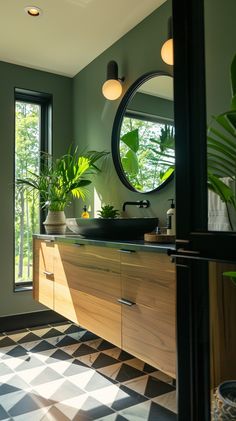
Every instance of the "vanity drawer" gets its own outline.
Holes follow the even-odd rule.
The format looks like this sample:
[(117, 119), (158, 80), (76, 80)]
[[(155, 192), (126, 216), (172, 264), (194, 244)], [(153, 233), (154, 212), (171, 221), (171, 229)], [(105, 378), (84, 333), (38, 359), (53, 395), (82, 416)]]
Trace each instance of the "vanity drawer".
[(34, 239), (34, 246), (33, 276), (33, 298), (43, 304), (52, 309), (54, 308), (54, 251), (54, 243), (36, 239)]
[(116, 249), (109, 249), (104, 247), (100, 247), (83, 245), (70, 245), (57, 243), (55, 247), (56, 251), (55, 268), (55, 279), (57, 284), (67, 285), (70, 289), (78, 290), (101, 298), (105, 296), (110, 296), (119, 298), (121, 296), (120, 273), (120, 256)]
[(121, 268), (122, 290), (122, 297), (135, 303), (144, 305), (160, 311), (168, 317), (171, 316), (174, 321), (175, 307), (176, 282), (175, 279), (175, 265), (170, 262), (170, 258), (164, 254), (145, 252), (132, 252), (130, 253), (121, 253)]
[(145, 306), (136, 304), (130, 307), (123, 305), (122, 308), (122, 348), (138, 358), (175, 378), (176, 374), (176, 351), (175, 328), (175, 321), (172, 316), (170, 318), (164, 317), (161, 311), (158, 311)]

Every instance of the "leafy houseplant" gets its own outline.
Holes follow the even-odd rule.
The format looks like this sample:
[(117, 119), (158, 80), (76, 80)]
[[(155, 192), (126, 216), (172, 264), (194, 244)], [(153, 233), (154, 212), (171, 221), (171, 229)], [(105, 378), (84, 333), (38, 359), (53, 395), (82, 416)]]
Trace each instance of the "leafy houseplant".
[[(26, 189), (29, 193), (34, 190), (38, 191), (40, 199), (40, 204), (42, 208), (48, 208), (48, 216), (44, 224), (47, 232), (52, 234), (65, 233), (66, 227), (64, 209), (71, 203), (71, 199), (80, 197), (84, 200), (88, 192), (87, 187), (91, 183), (90, 176), (100, 171), (96, 164), (96, 162), (107, 154), (106, 152), (89, 151), (80, 156), (76, 147), (73, 151), (69, 147), (68, 153), (57, 159), (53, 159), (50, 155), (43, 153), (42, 155), (41, 170), (39, 174), (29, 172), (29, 175), (23, 179), (17, 179), (17, 185), (21, 188)], [(51, 218), (57, 215), (59, 216), (59, 223), (51, 222)], [(50, 227), (52, 224), (52, 230)], [(56, 227), (58, 224), (58, 230)]]
[(114, 209), (114, 206), (110, 205), (104, 205), (98, 213), (100, 218), (108, 219), (109, 218), (115, 219), (116, 218), (119, 216), (119, 211), (116, 209)]
[[(236, 174), (236, 54), (231, 65), (231, 78), (232, 98), (230, 110), (223, 113), (217, 116), (213, 116), (213, 121), (209, 129), (207, 141), (208, 163), (208, 188), (218, 195), (225, 204), (227, 209), (228, 217), (231, 229), (234, 229), (230, 218), (229, 207), (231, 206), (234, 211), (236, 211), (236, 194), (235, 190)], [(232, 186), (227, 186), (226, 179), (231, 182)]]

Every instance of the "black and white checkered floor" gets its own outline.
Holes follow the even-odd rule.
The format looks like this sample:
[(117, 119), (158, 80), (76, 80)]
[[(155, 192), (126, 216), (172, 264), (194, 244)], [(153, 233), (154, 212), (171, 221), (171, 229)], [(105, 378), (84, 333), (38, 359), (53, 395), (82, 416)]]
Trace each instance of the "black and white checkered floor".
[(91, 420), (118, 421), (128, 420), (133, 421), (167, 421), (176, 420), (176, 402), (175, 389), (171, 378), (130, 355), (93, 334), (68, 322), (0, 334), (0, 420), (31, 421), (87, 421)]

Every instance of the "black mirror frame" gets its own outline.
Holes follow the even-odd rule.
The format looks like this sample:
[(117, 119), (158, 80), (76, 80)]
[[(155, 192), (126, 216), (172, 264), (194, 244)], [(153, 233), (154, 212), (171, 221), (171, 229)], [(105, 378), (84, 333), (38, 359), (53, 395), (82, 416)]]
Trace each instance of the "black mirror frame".
[(173, 74), (165, 71), (151, 71), (144, 74), (137, 79), (128, 89), (121, 101), (117, 110), (113, 125), (112, 132), (112, 156), (114, 165), (117, 173), (122, 183), (130, 190), (137, 193), (144, 194), (149, 194), (160, 190), (168, 184), (174, 177), (174, 172), (159, 186), (156, 188), (147, 192), (142, 192), (135, 189), (129, 182), (124, 173), (121, 162), (120, 157), (119, 148), (120, 138), (120, 134), (123, 118), (125, 114), (127, 106), (129, 102), (133, 97), (137, 90), (142, 84), (155, 76), (169, 76), (173, 78)]

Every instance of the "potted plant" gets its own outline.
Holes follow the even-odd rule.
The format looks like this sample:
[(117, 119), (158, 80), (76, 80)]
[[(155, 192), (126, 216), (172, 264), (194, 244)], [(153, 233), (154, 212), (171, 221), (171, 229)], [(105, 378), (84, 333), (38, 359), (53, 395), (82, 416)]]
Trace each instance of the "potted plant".
[(45, 153), (42, 154), (41, 169), (39, 174), (29, 172), (29, 175), (23, 179), (17, 179), (17, 185), (21, 188), (26, 189), (29, 193), (33, 190), (37, 190), (40, 198), (40, 207), (48, 209), (48, 214), (44, 223), (45, 227), (46, 233), (51, 234), (64, 234), (66, 229), (66, 220), (64, 210), (71, 202), (72, 198), (81, 198), (84, 200), (88, 192), (87, 187), (91, 183), (90, 176), (100, 171), (95, 163), (107, 154), (107, 152), (88, 151), (79, 156), (78, 152), (78, 148), (73, 149), (69, 148), (68, 152), (61, 157), (56, 159)]

